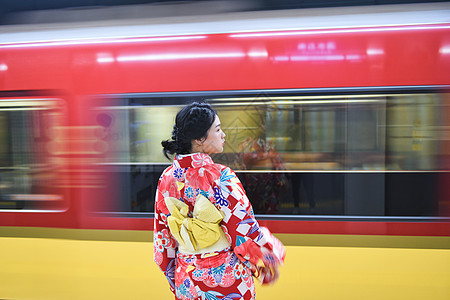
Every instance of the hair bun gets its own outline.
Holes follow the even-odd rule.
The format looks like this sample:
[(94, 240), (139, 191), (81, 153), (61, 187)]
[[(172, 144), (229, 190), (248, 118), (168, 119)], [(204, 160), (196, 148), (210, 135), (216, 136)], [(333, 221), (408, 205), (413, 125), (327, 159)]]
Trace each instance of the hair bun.
[(161, 142), (161, 144), (163, 147), (163, 149), (164, 153), (175, 154), (177, 149), (177, 146), (175, 141), (165, 140)]

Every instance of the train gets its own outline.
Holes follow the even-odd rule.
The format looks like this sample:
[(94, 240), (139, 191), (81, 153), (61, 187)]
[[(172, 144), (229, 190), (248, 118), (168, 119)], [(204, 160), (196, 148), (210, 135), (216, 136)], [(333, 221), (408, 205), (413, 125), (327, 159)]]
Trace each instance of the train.
[(243, 12), (212, 15), (66, 24), (12, 25), (0, 27), (0, 267), (0, 299), (173, 299), (166, 280), (153, 261), (152, 247), (154, 196), (160, 174), (171, 163), (163, 156), (160, 142), (170, 136), (176, 112), (187, 103), (206, 100), (218, 111), (227, 140), (223, 153), (213, 156), (213, 161), (230, 166), (242, 181), (260, 224), (269, 228), (287, 247), (286, 261), (275, 286), (257, 286), (257, 299), (449, 299), (450, 284), (450, 5), (446, 3), (413, 4)]

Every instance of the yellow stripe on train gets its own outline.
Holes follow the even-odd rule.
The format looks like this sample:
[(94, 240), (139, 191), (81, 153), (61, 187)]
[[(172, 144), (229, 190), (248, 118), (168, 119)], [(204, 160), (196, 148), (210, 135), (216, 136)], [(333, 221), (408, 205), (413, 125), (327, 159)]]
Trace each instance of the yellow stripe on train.
[[(110, 299), (173, 299), (164, 277), (152, 260), (153, 252), (152, 242), (81, 240), (46, 238), (0, 237), (0, 299)], [(264, 287), (257, 286), (257, 300), (288, 299), (362, 299), (366, 300), (393, 299), (424, 299), (445, 300), (449, 299), (450, 283), (450, 249), (338, 247), (288, 246), (286, 261), (281, 270), (281, 277), (274, 286)]]

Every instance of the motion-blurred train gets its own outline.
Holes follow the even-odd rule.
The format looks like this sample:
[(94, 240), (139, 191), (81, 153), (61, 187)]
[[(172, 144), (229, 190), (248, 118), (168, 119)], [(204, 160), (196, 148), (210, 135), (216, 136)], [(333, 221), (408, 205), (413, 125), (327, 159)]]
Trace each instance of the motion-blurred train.
[(450, 286), (450, 7), (449, 3), (232, 13), (179, 19), (167, 18), (104, 23), (6, 26), (0, 29), (0, 299), (171, 299), (168, 285), (152, 260), (153, 198), (160, 173), (171, 163), (162, 154), (160, 141), (169, 138), (176, 113), (182, 105), (194, 101), (207, 101), (217, 109), (227, 140), (224, 152), (212, 158), (235, 169), (246, 189), (260, 224), (269, 227), (287, 246), (287, 257), (279, 282), (270, 287), (257, 287), (257, 299), (448, 299)]

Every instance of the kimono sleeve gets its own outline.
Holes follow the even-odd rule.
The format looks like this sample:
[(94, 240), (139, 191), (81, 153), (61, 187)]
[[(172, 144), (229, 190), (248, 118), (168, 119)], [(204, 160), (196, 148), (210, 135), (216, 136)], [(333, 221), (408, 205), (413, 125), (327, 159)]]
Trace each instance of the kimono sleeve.
[(164, 183), (162, 177), (159, 182), (155, 198), (154, 234), (153, 242), (154, 248), (154, 260), (166, 277), (169, 283), (171, 291), (175, 294), (175, 276), (176, 258), (177, 244), (170, 233), (167, 221), (168, 210), (164, 203), (164, 197), (160, 189), (160, 188)]
[(261, 228), (255, 218), (251, 204), (246, 195), (244, 188), (235, 173), (229, 168), (224, 168), (219, 179), (215, 181), (214, 192), (216, 203), (224, 213), (224, 218), (222, 221), (222, 226), (231, 244), (233, 250), (240, 259), (251, 263), (253, 267), (253, 271), (259, 273), (255, 275), (258, 279), (260, 273), (264, 278), (260, 278), (263, 283), (273, 282), (277, 276), (277, 267), (283, 263), (285, 256), (285, 249), (281, 242), (271, 234), (267, 228)]

